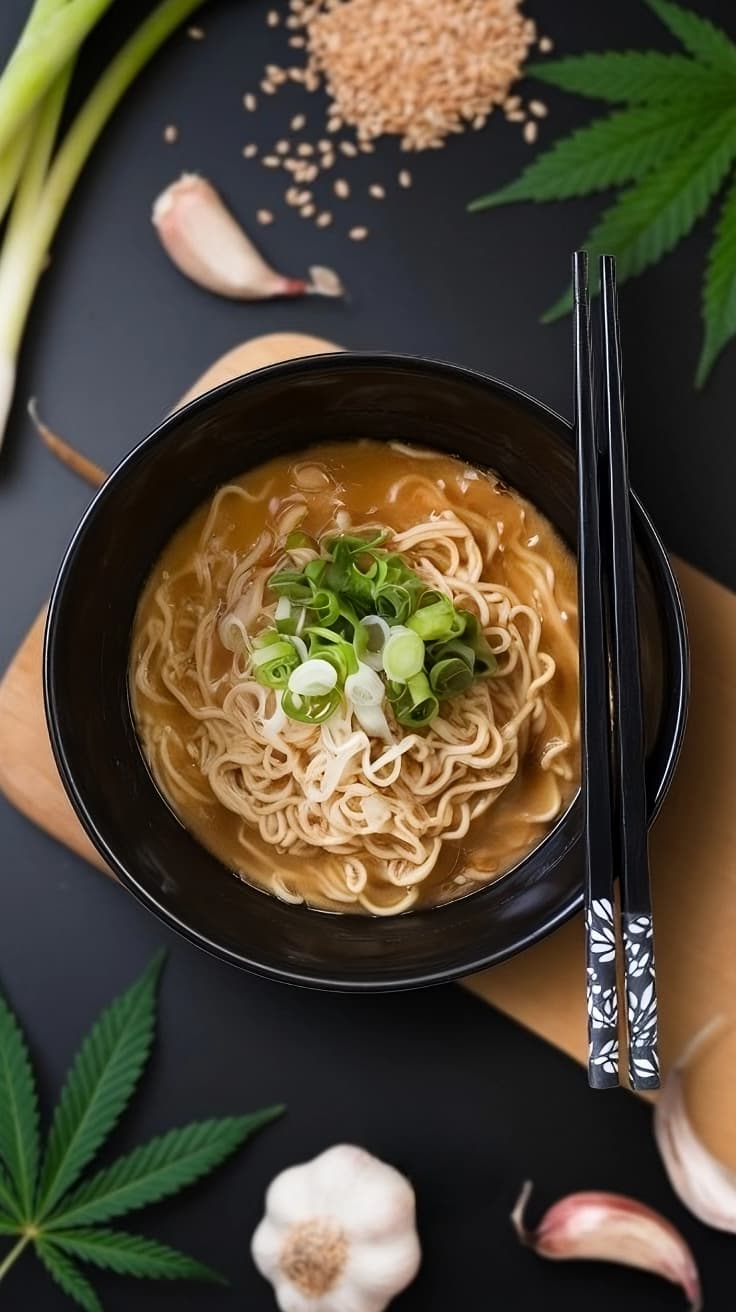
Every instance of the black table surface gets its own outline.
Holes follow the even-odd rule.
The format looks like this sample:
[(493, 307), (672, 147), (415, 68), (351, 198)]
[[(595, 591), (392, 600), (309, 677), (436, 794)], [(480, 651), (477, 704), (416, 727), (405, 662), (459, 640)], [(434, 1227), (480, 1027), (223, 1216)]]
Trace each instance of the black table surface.
[[(68, 209), (31, 316), (8, 439), (0, 463), (0, 665), (7, 661), (47, 594), (63, 549), (88, 498), (88, 489), (51, 459), (33, 436), (22, 404), (33, 392), (51, 423), (107, 468), (113, 465), (216, 355), (251, 335), (283, 329), (319, 333), (351, 347), (416, 351), (486, 368), (568, 413), (570, 405), (569, 323), (543, 328), (537, 318), (566, 280), (570, 249), (585, 235), (598, 202), (516, 208), (470, 217), (464, 202), (512, 178), (531, 155), (517, 128), (500, 120), (410, 161), (415, 186), (400, 193), (394, 181), (404, 158), (384, 144), (349, 170), (355, 190), (379, 179), (392, 188), (389, 200), (334, 202), (347, 219), (324, 233), (284, 209), (278, 177), (240, 155), (246, 141), (275, 142), (304, 100), (293, 88), (249, 116), (240, 102), (267, 60), (287, 62), (283, 36), (266, 27), (267, 0), (216, 0), (201, 13), (205, 41), (176, 37), (127, 97), (99, 144)], [(540, 1307), (658, 1312), (681, 1306), (679, 1293), (660, 1281), (609, 1266), (542, 1263), (516, 1244), (507, 1217), (523, 1179), (534, 1178), (539, 1206), (573, 1189), (619, 1189), (659, 1208), (687, 1234), (702, 1266), (708, 1309), (732, 1308), (733, 1241), (699, 1225), (677, 1204), (656, 1157), (648, 1109), (625, 1092), (593, 1094), (578, 1066), (456, 987), (376, 999), (311, 994), (264, 983), (207, 958), (161, 926), (129, 897), (0, 802), (0, 975), (29, 1031), (46, 1105), (81, 1034), (101, 1005), (128, 982), (161, 943), (169, 953), (156, 1051), (140, 1097), (110, 1144), (113, 1152), (187, 1119), (285, 1101), (289, 1113), (211, 1180), (143, 1214), (137, 1228), (185, 1248), (229, 1274), (232, 1292), (148, 1285), (96, 1275), (106, 1309), (269, 1309), (274, 1305), (247, 1252), (266, 1185), (277, 1170), (343, 1140), (358, 1142), (406, 1170), (416, 1185), (425, 1262), (417, 1282), (395, 1304), (404, 1312), (442, 1312), (462, 1305), (487, 1308)], [(698, 291), (712, 221), (706, 220), (674, 255), (624, 290), (622, 308), (633, 480), (670, 547), (730, 585), (736, 583), (733, 509), (732, 348), (701, 395), (691, 383), (700, 337)], [(162, 256), (149, 222), (151, 200), (182, 170), (200, 171), (214, 180), (247, 224), (261, 205), (277, 211), (277, 222), (258, 236), (276, 266), (295, 273), (321, 261), (340, 269), (352, 294), (348, 304), (319, 301), (245, 305), (212, 298), (182, 280)], [(562, 52), (651, 44), (669, 48), (666, 34), (640, 1), (531, 0), (528, 7)], [(45, 1312), (67, 1303), (31, 1258), (23, 1258), (0, 1289), (0, 1307)], [(83, 56), (79, 80), (85, 82), (150, 3), (119, 0)], [(543, 91), (551, 113), (540, 129), (543, 142), (586, 119), (591, 107), (574, 97)], [(29, 0), (7, 0), (0, 10), (0, 52), (9, 48)], [(728, 0), (700, 0), (696, 7), (725, 23), (733, 16)], [(371, 223), (371, 239), (361, 246), (346, 239), (347, 221)], [(179, 128), (176, 145), (163, 144), (166, 123)], [(323, 107), (317, 96), (305, 106), (315, 122)]]

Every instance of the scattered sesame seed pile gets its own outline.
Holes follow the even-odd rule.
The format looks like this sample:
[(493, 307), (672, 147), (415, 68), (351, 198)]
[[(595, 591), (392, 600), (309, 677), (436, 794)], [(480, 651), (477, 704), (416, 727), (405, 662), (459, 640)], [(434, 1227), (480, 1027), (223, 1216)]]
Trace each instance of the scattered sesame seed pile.
[[(266, 65), (259, 89), (264, 95), (273, 96), (287, 83), (300, 84), (308, 93), (324, 88), (330, 101), (319, 140), (299, 139), (308, 125), (305, 113), (293, 115), (288, 133), (264, 153), (254, 141), (244, 146), (242, 155), (290, 175), (284, 195), (285, 203), (323, 229), (333, 224), (333, 211), (317, 199), (315, 184), (327, 172), (375, 149), (374, 139), (384, 135), (397, 137), (405, 152), (442, 148), (450, 136), (470, 128), (482, 129), (494, 107), (500, 106), (507, 121), (520, 124), (524, 139), (530, 145), (537, 139), (539, 120), (547, 116), (546, 104), (536, 99), (524, 106), (521, 96), (510, 94), (534, 43), (543, 54), (553, 49), (549, 37), (538, 38), (534, 23), (520, 11), (521, 0), (290, 0), (288, 8), (268, 10), (265, 21), (270, 28), (286, 27), (289, 48), (304, 51), (305, 62), (299, 66)], [(345, 177), (335, 177), (330, 186), (331, 199), (346, 201), (355, 190)], [(363, 190), (373, 202), (386, 198), (386, 187), (375, 181)], [(351, 240), (365, 240), (369, 227), (360, 223), (348, 229)], [(259, 98), (253, 90), (243, 96), (245, 110), (256, 112)], [(410, 188), (413, 175), (404, 167), (396, 174), (399, 187)], [(273, 211), (261, 208), (255, 217), (263, 225), (273, 223)]]
[(467, 124), (482, 126), (494, 106), (505, 103), (511, 84), (519, 78), (529, 50), (537, 38), (534, 23), (520, 12), (519, 0), (352, 0), (334, 5), (328, 3), (311, 3), (296, 11), (307, 33), (308, 67), (322, 77), (338, 115), (355, 129), (359, 140), (369, 140), (384, 134), (399, 135), (403, 149), (418, 150), (441, 147), (449, 134), (462, 131)]

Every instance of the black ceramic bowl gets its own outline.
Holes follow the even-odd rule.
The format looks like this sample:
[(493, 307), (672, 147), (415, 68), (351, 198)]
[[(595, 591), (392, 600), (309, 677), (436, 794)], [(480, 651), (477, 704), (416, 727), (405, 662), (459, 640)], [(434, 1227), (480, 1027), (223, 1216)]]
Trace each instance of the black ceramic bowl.
[[(228, 961), (277, 979), (326, 988), (382, 991), (443, 982), (501, 961), (556, 928), (581, 906), (580, 807), (575, 803), (546, 840), (516, 868), (490, 887), (442, 907), (391, 918), (326, 914), (286, 905), (240, 882), (184, 829), (153, 784), (139, 748), (128, 699), (127, 669), (131, 626), (141, 589), (156, 558), (176, 528), (221, 482), (277, 454), (297, 450), (318, 440), (362, 437), (415, 441), (491, 467), (541, 509), (573, 547), (575, 539), (575, 478), (571, 427), (546, 407), (497, 381), (450, 365), (408, 357), (344, 354), (314, 357), (268, 368), (221, 386), (174, 414), (124, 459), (91, 503), (68, 549), (52, 596), (46, 632), (44, 677), (47, 717), (56, 760), (73, 806), (93, 842), (116, 875), (142, 902), (196, 943)], [(687, 696), (687, 642), (679, 596), (662, 544), (642, 507), (635, 502), (634, 515), (648, 734), (649, 813), (653, 818), (670, 782), (683, 734)]]

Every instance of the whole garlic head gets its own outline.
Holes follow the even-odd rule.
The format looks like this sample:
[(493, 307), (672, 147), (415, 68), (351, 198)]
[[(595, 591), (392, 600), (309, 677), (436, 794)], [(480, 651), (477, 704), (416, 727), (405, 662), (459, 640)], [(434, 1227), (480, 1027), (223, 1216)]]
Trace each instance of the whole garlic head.
[(383, 1312), (393, 1298), (413, 1280), (419, 1267), (421, 1255), (415, 1220), (415, 1195), (410, 1183), (395, 1169), (355, 1145), (335, 1145), (309, 1162), (291, 1167), (275, 1177), (267, 1192), (264, 1217), (252, 1238), (252, 1255), (259, 1270), (273, 1285), (280, 1312)]

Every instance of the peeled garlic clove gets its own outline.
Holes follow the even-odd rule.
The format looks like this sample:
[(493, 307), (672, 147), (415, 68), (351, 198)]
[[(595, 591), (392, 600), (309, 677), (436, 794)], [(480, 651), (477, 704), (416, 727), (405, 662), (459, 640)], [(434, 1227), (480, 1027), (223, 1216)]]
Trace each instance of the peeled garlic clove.
[(730, 1233), (736, 1233), (736, 1172), (715, 1158), (696, 1135), (687, 1113), (683, 1085), (683, 1072), (694, 1055), (722, 1022), (719, 1018), (707, 1025), (694, 1036), (667, 1076), (655, 1106), (654, 1123), (655, 1138), (666, 1170), (673, 1188), (685, 1206), (705, 1224)]
[[(283, 276), (269, 266), (208, 181), (196, 174), (185, 174), (161, 193), (154, 203), (152, 220), (165, 250), (179, 270), (203, 288), (230, 298), (252, 300), (300, 296), (311, 292), (326, 295), (340, 295), (343, 291), (336, 275), (321, 280), (321, 285)], [(323, 275), (332, 271), (322, 270)]]
[(537, 1255), (556, 1260), (579, 1259), (608, 1261), (645, 1270), (658, 1275), (682, 1287), (689, 1301), (691, 1312), (698, 1312), (703, 1305), (698, 1271), (691, 1251), (677, 1230), (659, 1214), (635, 1200), (621, 1195), (599, 1192), (583, 1192), (570, 1195), (560, 1200), (549, 1209), (534, 1230), (528, 1230), (524, 1223), (524, 1213), (533, 1188), (531, 1182), (526, 1182), (510, 1217), (520, 1241), (534, 1250)]

